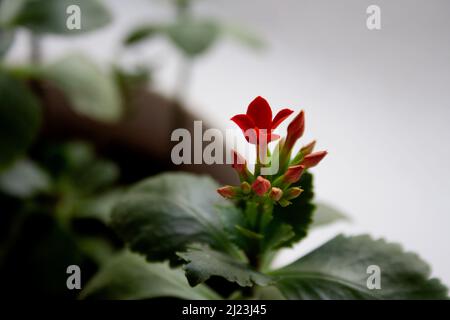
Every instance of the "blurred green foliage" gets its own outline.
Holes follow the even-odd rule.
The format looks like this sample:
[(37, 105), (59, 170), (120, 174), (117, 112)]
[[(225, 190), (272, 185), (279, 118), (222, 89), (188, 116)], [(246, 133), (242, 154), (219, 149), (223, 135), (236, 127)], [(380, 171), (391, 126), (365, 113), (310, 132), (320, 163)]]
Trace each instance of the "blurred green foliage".
[(116, 197), (96, 207), (80, 204), (93, 203), (116, 191), (119, 170), (114, 163), (97, 157), (93, 149), (87, 144), (79, 142), (61, 144), (45, 142), (30, 153), (29, 158), (18, 161), (11, 167), (0, 174), (0, 203), (2, 210), (0, 217), (1, 232), (0, 245), (0, 278), (2, 289), (11, 296), (37, 296), (67, 298), (75, 298), (79, 292), (68, 290), (66, 286), (66, 268), (70, 265), (76, 264), (82, 267), (83, 284), (95, 273), (101, 260), (109, 256), (120, 243), (107, 226), (109, 213)]

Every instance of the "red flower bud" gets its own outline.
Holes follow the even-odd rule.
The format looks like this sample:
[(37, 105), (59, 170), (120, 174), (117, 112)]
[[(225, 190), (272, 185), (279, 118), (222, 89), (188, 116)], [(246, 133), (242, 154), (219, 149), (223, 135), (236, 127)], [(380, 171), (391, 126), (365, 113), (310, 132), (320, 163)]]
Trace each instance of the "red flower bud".
[(289, 200), (297, 198), (304, 190), (300, 188), (296, 187), (294, 187), (287, 190), (284, 198), (287, 200)]
[(287, 131), (287, 135), (285, 145), (285, 150), (290, 151), (294, 145), (297, 140), (303, 135), (305, 128), (305, 117), (303, 109), (291, 122), (288, 127)]
[(272, 187), (272, 188), (269, 195), (270, 198), (275, 201), (279, 201), (281, 198), (283, 194), (283, 192), (280, 188), (274, 187)]
[(312, 153), (314, 149), (316, 142), (315, 140), (302, 147), (300, 151), (302, 155), (302, 156), (306, 156)]
[(297, 182), (300, 178), (305, 168), (304, 165), (297, 165), (289, 167), (283, 177), (283, 182), (290, 184)]
[(235, 197), (237, 193), (236, 192), (236, 188), (232, 186), (227, 185), (227, 186), (222, 187), (216, 190), (222, 197), (229, 199), (231, 199)]
[(303, 161), (300, 163), (307, 169), (315, 166), (327, 155), (327, 151), (320, 151), (318, 152), (312, 153), (304, 157)]
[(235, 150), (231, 150), (232, 154), (232, 168), (233, 168), (240, 173), (244, 170), (245, 170), (246, 164), (246, 159), (242, 156)]
[(252, 186), (253, 191), (259, 196), (262, 196), (270, 189), (271, 185), (270, 181), (260, 176), (259, 175), (253, 183)]

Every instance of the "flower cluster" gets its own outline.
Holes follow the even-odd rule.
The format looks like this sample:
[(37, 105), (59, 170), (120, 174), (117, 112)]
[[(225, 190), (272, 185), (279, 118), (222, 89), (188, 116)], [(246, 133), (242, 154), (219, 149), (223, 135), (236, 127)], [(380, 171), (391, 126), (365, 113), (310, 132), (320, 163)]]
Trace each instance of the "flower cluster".
[[(265, 98), (257, 97), (249, 104), (246, 114), (240, 114), (231, 118), (242, 130), (247, 141), (257, 146), (257, 160), (253, 174), (248, 168), (246, 160), (236, 151), (232, 149), (233, 168), (238, 174), (241, 182), (240, 186), (225, 186), (218, 189), (218, 193), (227, 199), (245, 199), (257, 197), (268, 199), (283, 206), (289, 205), (291, 200), (299, 196), (303, 190), (295, 185), (300, 179), (304, 171), (317, 165), (326, 155), (326, 151), (313, 152), (316, 142), (313, 141), (302, 147), (299, 152), (292, 157), (292, 151), (295, 144), (303, 135), (305, 128), (305, 115), (303, 110), (290, 122), (287, 131), (287, 136), (283, 138), (273, 132), (283, 121), (294, 112), (289, 109), (281, 109), (272, 120), (272, 110)], [(278, 160), (278, 172), (270, 175), (261, 175), (261, 168), (270, 164)], [(272, 155), (268, 147), (268, 143), (280, 139)]]

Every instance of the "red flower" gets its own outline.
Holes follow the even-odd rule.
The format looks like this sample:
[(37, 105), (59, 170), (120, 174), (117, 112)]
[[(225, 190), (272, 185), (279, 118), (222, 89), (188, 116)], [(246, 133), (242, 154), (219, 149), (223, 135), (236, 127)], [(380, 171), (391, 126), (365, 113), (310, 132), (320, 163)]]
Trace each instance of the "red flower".
[(246, 114), (238, 114), (231, 118), (241, 129), (243, 131), (247, 141), (253, 144), (257, 144), (261, 137), (265, 136), (267, 143), (279, 138), (279, 136), (272, 133), (272, 130), (276, 129), (280, 123), (286, 119), (293, 111), (289, 109), (281, 109), (272, 120), (272, 111), (270, 106), (266, 100), (260, 96), (257, 96), (249, 105)]

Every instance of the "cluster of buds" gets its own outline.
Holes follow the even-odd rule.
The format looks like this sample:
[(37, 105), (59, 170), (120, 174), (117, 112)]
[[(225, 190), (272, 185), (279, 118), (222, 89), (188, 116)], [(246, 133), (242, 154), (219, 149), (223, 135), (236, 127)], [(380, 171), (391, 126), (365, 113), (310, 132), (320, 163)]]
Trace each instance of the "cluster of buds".
[[(278, 145), (279, 151), (272, 156), (279, 156), (280, 171), (276, 174), (269, 176), (263, 176), (255, 169), (256, 176), (248, 169), (246, 159), (232, 149), (233, 168), (239, 176), (241, 182), (240, 186), (225, 186), (218, 189), (218, 193), (228, 199), (247, 199), (253, 197), (267, 198), (283, 206), (289, 205), (291, 200), (297, 198), (304, 191), (296, 185), (306, 170), (315, 166), (327, 155), (326, 151), (313, 152), (316, 142), (313, 141), (302, 147), (296, 155), (292, 157), (292, 150), (295, 144), (303, 135), (305, 128), (305, 114), (302, 110), (289, 124), (286, 138), (281, 140)], [(247, 113), (234, 116), (231, 120), (235, 122), (242, 130), (248, 142), (257, 145), (257, 150), (268, 150), (267, 144), (272, 141), (277, 140), (279, 136), (271, 132), (294, 111), (287, 109), (283, 109), (272, 119), (272, 111), (266, 100), (261, 97), (257, 97), (248, 106)], [(249, 131), (254, 133), (249, 135)], [(264, 133), (265, 137), (261, 137)]]

